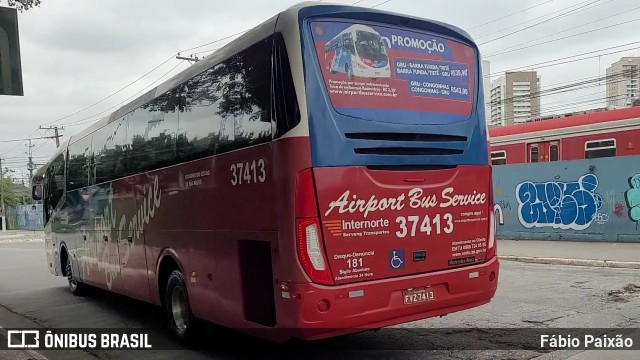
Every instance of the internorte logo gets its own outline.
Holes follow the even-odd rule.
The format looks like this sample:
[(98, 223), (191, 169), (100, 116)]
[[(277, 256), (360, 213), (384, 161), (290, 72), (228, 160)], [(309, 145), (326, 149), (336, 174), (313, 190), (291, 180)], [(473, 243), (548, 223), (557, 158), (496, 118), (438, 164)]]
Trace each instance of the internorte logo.
[(376, 220), (363, 220), (359, 221), (355, 220), (334, 220), (324, 221), (324, 224), (328, 231), (334, 236), (342, 237), (343, 236), (355, 236), (388, 234), (390, 232), (386, 230), (380, 230), (388, 227), (390, 223), (388, 219), (381, 218)]

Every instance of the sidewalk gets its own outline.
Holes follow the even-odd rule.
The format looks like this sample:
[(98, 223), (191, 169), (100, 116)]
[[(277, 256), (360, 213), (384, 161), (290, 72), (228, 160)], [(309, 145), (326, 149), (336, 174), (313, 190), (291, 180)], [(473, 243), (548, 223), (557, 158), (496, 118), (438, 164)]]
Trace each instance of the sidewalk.
[(556, 241), (552, 240), (544, 241), (522, 240), (498, 240), (497, 250), (500, 259), (504, 260), (546, 264), (622, 268), (640, 269), (640, 243), (591, 242), (565, 241)]
[(0, 230), (0, 244), (4, 243), (21, 242), (44, 242), (44, 231), (13, 230), (9, 230), (5, 231)]

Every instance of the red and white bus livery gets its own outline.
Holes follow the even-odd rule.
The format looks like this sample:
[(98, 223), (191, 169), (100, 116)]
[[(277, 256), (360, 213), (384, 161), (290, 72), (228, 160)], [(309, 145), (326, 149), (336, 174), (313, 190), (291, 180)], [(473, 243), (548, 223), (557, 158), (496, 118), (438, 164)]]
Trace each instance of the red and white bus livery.
[[(448, 314), (488, 303), (496, 292), (499, 266), (496, 254), (494, 210), (478, 48), (466, 33), (447, 24), (364, 8), (306, 3), (285, 10), (184, 71), (71, 138), (35, 176), (34, 197), (44, 199), (47, 261), (52, 274), (67, 276), (73, 294), (91, 285), (164, 307), (177, 337), (187, 340), (196, 318), (281, 341), (291, 338), (318, 339)], [(355, 45), (364, 53), (372, 46), (383, 46), (390, 65), (390, 76), (370, 79), (332, 71), (333, 54), (326, 43), (354, 25), (366, 26), (383, 40)]]

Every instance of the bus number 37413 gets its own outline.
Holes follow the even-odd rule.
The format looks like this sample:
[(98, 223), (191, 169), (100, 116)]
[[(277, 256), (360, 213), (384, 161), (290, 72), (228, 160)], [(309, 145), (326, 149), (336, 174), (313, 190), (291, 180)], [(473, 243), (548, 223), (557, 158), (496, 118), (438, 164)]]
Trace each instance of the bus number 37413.
[[(429, 214), (425, 216), (420, 226), (419, 231), (425, 233), (430, 236), (433, 229), (432, 224), (435, 228), (436, 234), (441, 234), (443, 229), (445, 233), (450, 234), (453, 232), (453, 225), (452, 216), (449, 212), (442, 216), (443, 221), (441, 221), (441, 215), (439, 214), (430, 219)], [(396, 220), (400, 227), (400, 231), (395, 232), (400, 239), (406, 237), (408, 233), (408, 223), (412, 223), (409, 227), (411, 227), (411, 237), (416, 236), (416, 229), (417, 225), (420, 220), (420, 216), (410, 216), (406, 217), (400, 216), (396, 218)], [(444, 229), (442, 226), (442, 222), (444, 222)]]
[(259, 159), (258, 161), (254, 160), (250, 162), (241, 162), (232, 164), (230, 169), (232, 174), (231, 182), (233, 186), (238, 185), (245, 183), (250, 183), (265, 182), (266, 178), (265, 165), (264, 159)]

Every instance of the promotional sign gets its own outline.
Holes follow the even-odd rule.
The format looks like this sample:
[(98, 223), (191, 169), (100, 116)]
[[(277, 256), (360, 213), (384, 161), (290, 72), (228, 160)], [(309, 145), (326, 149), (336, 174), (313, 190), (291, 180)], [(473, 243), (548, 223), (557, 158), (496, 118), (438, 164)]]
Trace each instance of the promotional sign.
[(406, 116), (408, 112), (436, 112), (470, 116), (474, 98), (475, 51), (470, 47), (454, 40), (429, 34), (395, 29), (391, 27), (332, 21), (311, 23), (311, 29), (326, 88), (333, 106), (344, 115), (375, 119), (377, 113), (371, 109), (402, 111), (394, 122), (409, 122), (418, 114)]

